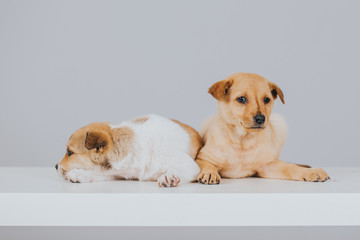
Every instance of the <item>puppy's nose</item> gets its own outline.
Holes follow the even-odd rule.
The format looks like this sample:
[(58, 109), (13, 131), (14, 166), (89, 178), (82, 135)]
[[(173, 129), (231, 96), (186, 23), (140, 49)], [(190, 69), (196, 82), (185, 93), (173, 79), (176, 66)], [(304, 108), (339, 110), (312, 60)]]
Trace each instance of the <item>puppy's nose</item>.
[(58, 170), (58, 164), (56, 164), (55, 167), (56, 170)]
[(261, 114), (258, 114), (254, 116), (254, 120), (258, 125), (259, 123), (259, 125), (264, 123), (266, 118), (265, 117), (265, 116)]

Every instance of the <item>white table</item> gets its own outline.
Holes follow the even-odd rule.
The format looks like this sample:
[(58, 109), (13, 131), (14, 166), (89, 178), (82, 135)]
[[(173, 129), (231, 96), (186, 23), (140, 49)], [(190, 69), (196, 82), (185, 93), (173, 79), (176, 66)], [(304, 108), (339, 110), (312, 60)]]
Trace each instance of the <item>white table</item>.
[(360, 168), (326, 168), (331, 178), (329, 182), (317, 183), (273, 180), (254, 178), (232, 180), (223, 178), (222, 184), (209, 186), (196, 183), (182, 184), (175, 188), (159, 188), (155, 182), (121, 181), (115, 181), (80, 184), (67, 182), (52, 168), (0, 167), (0, 226), (360, 226)]

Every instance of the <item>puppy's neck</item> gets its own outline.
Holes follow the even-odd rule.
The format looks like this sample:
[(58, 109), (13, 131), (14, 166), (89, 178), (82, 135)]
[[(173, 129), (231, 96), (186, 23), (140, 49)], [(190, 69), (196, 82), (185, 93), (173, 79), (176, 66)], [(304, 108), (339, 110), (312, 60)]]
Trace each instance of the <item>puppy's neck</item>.
[(116, 156), (116, 159), (119, 160), (124, 159), (129, 153), (133, 152), (134, 143), (135, 137), (134, 131), (129, 127), (125, 126), (121, 127), (115, 128), (112, 129), (112, 136), (114, 144), (113, 154), (117, 155)]
[(226, 135), (228, 139), (231, 139), (231, 142), (235, 143), (244, 141), (245, 139), (249, 139), (253, 138), (259, 134), (260, 133), (254, 132), (250, 132), (245, 129), (241, 124), (237, 124), (226, 121), (224, 117), (220, 114), (217, 114), (217, 119), (215, 120), (219, 122), (218, 126), (222, 126), (221, 132), (222, 132)]

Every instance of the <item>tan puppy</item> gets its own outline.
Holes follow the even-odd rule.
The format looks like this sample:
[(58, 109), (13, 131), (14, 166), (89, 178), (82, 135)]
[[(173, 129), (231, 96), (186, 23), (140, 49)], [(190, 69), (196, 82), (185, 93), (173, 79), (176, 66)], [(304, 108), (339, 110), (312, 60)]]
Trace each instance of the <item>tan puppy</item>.
[(279, 156), (287, 135), (287, 127), (284, 119), (279, 115), (271, 114), (275, 98), (279, 96), (282, 102), (285, 103), (283, 94), (280, 88), (266, 79), (256, 74), (244, 73), (237, 73), (211, 86), (208, 92), (218, 100), (218, 111), (216, 115), (205, 121), (200, 132), (205, 145), (200, 151), (196, 161), (200, 167), (201, 171), (198, 177), (198, 181), (205, 184), (220, 184), (221, 177), (230, 178), (242, 178), (252, 176), (267, 178), (303, 181), (324, 181), (330, 178), (323, 169), (292, 164), (279, 160)]

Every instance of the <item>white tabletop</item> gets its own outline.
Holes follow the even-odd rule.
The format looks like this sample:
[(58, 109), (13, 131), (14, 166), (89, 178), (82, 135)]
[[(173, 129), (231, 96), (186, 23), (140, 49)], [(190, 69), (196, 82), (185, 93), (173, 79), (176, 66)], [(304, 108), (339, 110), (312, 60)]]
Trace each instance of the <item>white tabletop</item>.
[(222, 179), (221, 185), (204, 185), (196, 183), (182, 184), (175, 188), (159, 188), (155, 182), (123, 181), (113, 181), (89, 183), (78, 184), (69, 182), (65, 180), (56, 172), (55, 168), (37, 167), (0, 167), (0, 193), (360, 193), (360, 168), (325, 168), (332, 180), (325, 182), (306, 182), (288, 181), (257, 178), (233, 179)]
[(197, 183), (181, 184), (175, 188), (159, 188), (155, 182), (121, 181), (114, 181), (79, 184), (67, 182), (52, 168), (0, 167), (0, 226), (318, 226), (341, 225), (360, 225), (360, 168), (325, 168), (331, 177), (331, 181), (313, 183), (252, 178), (244, 179), (223, 179), (222, 184), (209, 186)]

